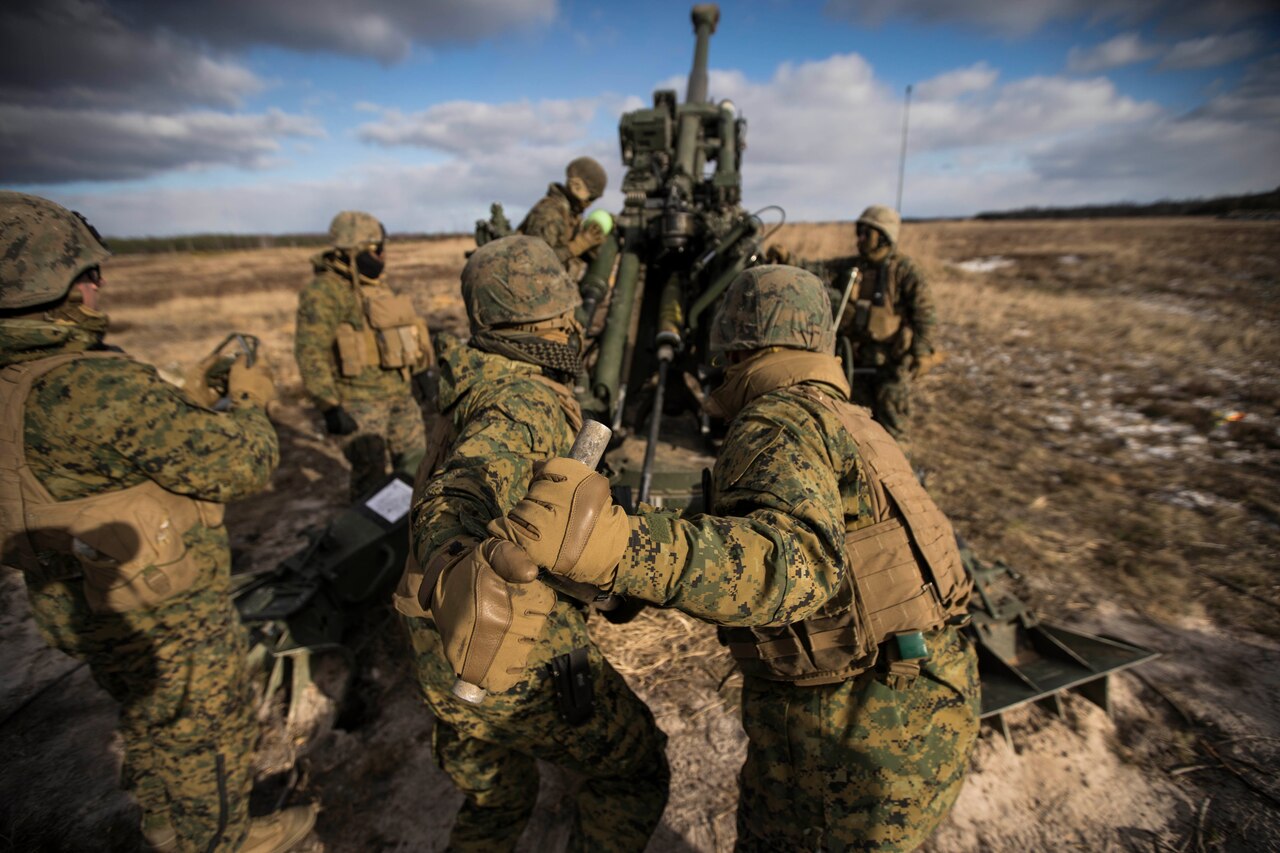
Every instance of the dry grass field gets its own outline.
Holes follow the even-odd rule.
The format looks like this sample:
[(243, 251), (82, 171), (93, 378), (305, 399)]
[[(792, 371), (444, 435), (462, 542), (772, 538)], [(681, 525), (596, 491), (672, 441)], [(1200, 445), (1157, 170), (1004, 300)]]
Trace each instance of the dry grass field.
[[(1003, 558), (1021, 572), (1022, 592), (1047, 618), (1157, 648), (1164, 657), (1112, 680), (1112, 715), (1071, 697), (1062, 720), (1034, 707), (1012, 713), (1013, 744), (986, 730), (956, 810), (926, 848), (932, 851), (1065, 849), (1198, 851), (1280, 849), (1280, 455), (1280, 225), (1200, 219), (1013, 223), (948, 222), (907, 226), (903, 242), (932, 280), (943, 322), (939, 339), (948, 359), (919, 385), (914, 400), (913, 457), (959, 531), (988, 559)], [(122, 258), (110, 262), (104, 291), (116, 343), (176, 377), (232, 328), (261, 336), (281, 384), (282, 463), (268, 492), (232, 507), (229, 519), (238, 570), (264, 570), (298, 547), (300, 530), (324, 520), (341, 506), (346, 473), (302, 398), (291, 354), (296, 291), (307, 281), (307, 248)], [(110, 737), (115, 710), (88, 677), (33, 636), (18, 579), (5, 577), (0, 598), (0, 636), (9, 652), (0, 666), (0, 847), (133, 850), (138, 841), (128, 800), (114, 790), (119, 750)], [(309, 744), (290, 743), (278, 724), (266, 723), (263, 772), (282, 754), (299, 755), (296, 797), (323, 803), (313, 850), (441, 850), (459, 797), (431, 762), (429, 715), (416, 699), (393, 619), (372, 615), (350, 704), (338, 711), (338, 725)], [(710, 628), (678, 614), (648, 611), (627, 627), (593, 622), (593, 631), (668, 734), (673, 777), (670, 805), (650, 850), (728, 850), (734, 842), (735, 775), (745, 748), (737, 714), (739, 680)], [(465, 323), (456, 283), (469, 239), (391, 245), (390, 273), (436, 327), (460, 331)], [(544, 766), (542, 799), (522, 846), (550, 850), (564, 837), (574, 780)], [(805, 258), (841, 254), (854, 244), (851, 223), (785, 226), (775, 239)]]

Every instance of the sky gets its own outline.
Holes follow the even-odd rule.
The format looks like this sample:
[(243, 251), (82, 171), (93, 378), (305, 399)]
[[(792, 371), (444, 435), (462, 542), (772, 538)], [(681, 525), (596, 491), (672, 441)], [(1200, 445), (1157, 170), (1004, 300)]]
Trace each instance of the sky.
[[(339, 209), (368, 209), (394, 232), (470, 231), (496, 199), (516, 222), (576, 155), (595, 156), (611, 175), (603, 207), (621, 208), (617, 117), (650, 104), (655, 88), (684, 89), (694, 50), (688, 3), (557, 0), (180, 0), (7, 0), (0, 9), (0, 186), (48, 197), (82, 212), (106, 235), (131, 236), (205, 232), (319, 232)], [(909, 217), (964, 216), (985, 210), (1198, 197), (1271, 190), (1280, 185), (1280, 4), (1269, 0), (991, 0), (725, 1), (710, 47), (710, 96), (731, 99), (749, 122), (743, 166), (744, 206), (782, 205), (790, 221), (852, 219), (868, 204), (896, 202), (905, 87), (913, 86), (902, 212)]]

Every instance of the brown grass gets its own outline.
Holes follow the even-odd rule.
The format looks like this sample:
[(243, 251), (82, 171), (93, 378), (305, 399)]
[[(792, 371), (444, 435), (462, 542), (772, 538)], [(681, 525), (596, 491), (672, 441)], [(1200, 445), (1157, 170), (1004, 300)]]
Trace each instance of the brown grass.
[[(959, 531), (988, 558), (1004, 558), (1024, 574), (1025, 591), (1044, 614), (1179, 651), (1145, 671), (1159, 673), (1160, 693), (1127, 676), (1116, 681), (1117, 723), (1075, 701), (1065, 722), (1028, 709), (1014, 720), (1024, 755), (984, 740), (957, 811), (930, 850), (1041, 849), (1068, 838), (1095, 849), (1130, 846), (1208, 849), (1246, 825), (1276, 828), (1243, 789), (1179, 767), (1208, 760), (1168, 707), (1169, 696), (1229, 732), (1278, 736), (1274, 698), (1252, 673), (1273, 647), (1255, 636), (1232, 634), (1241, 626), (1278, 637), (1280, 541), (1280, 308), (1280, 225), (1164, 219), (1062, 222), (934, 223), (906, 227), (902, 243), (931, 278), (942, 321), (938, 339), (949, 358), (915, 390), (914, 455)], [(296, 292), (308, 279), (307, 250), (284, 250), (121, 258), (107, 268), (115, 342), (176, 374), (233, 328), (260, 335), (286, 392), (279, 419), (285, 453), (270, 491), (233, 508), (231, 523), (239, 567), (266, 569), (295, 548), (298, 531), (329, 516), (343, 502), (343, 463), (317, 429), (317, 417), (301, 399), (291, 350)], [(648, 611), (627, 627), (592, 620), (592, 632), (668, 733), (673, 776), (671, 801), (655, 848), (729, 849), (733, 842), (733, 811), (744, 742), (737, 715), (741, 683), (711, 627), (676, 613)], [(453, 788), (429, 763), (428, 728), (399, 662), (383, 661), (367, 676), (373, 722), (316, 745), (304, 791), (335, 805), (321, 832), (329, 849), (438, 849), (445, 838)], [(465, 325), (456, 283), (468, 240), (391, 245), (390, 272), (439, 328)], [(804, 257), (834, 256), (853, 247), (852, 224), (786, 225), (777, 238)], [(564, 829), (560, 803), (542, 803), (526, 841), (534, 846)], [(381, 768), (382, 781), (360, 778), (358, 758), (371, 749), (415, 759)], [(998, 256), (1012, 263), (987, 273), (965, 273), (956, 262)], [(549, 773), (551, 799), (573, 783)], [(421, 821), (421, 803), (435, 801), (432, 822)]]

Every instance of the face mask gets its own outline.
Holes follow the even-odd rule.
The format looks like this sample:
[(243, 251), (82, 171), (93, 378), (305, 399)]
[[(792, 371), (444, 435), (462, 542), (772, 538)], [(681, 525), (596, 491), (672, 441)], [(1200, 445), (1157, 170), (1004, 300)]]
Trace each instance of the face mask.
[(385, 259), (366, 251), (359, 253), (356, 257), (356, 262), (357, 270), (361, 276), (371, 279), (377, 279), (382, 273), (385, 266)]
[(64, 322), (72, 324), (89, 333), (101, 336), (108, 330), (108, 315), (104, 312), (87, 308), (81, 301), (72, 299), (68, 301), (58, 308), (49, 313), (50, 319), (56, 322)]

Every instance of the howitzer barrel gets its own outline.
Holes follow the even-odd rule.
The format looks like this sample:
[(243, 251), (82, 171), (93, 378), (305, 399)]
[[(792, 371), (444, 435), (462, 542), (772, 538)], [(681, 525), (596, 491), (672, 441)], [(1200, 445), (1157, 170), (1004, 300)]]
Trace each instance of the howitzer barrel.
[(706, 103), (708, 91), (708, 77), (707, 73), (709, 42), (711, 36), (714, 32), (719, 19), (719, 7), (714, 4), (700, 4), (693, 7), (691, 14), (696, 38), (695, 55), (687, 86), (685, 104)]
[(631, 316), (635, 306), (635, 295), (640, 266), (639, 257), (632, 251), (624, 252), (620, 262), (615, 288), (609, 308), (607, 321), (600, 347), (600, 352), (595, 371), (592, 391), (605, 405), (611, 415), (618, 402), (628, 336), (631, 325)]

